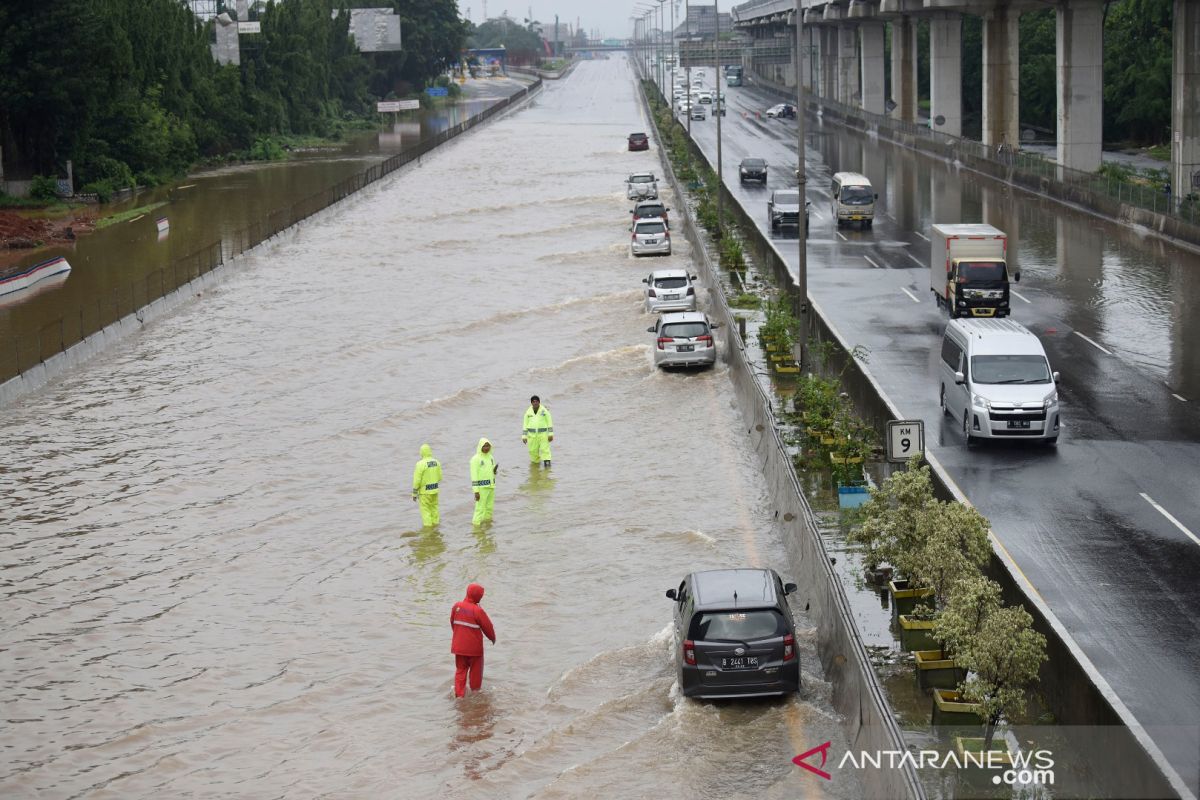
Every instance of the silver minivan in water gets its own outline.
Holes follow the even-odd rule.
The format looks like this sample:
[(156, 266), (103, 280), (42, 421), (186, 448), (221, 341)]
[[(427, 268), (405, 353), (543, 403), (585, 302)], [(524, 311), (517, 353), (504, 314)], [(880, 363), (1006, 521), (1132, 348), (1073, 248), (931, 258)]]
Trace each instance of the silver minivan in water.
[(874, 191), (869, 179), (859, 173), (839, 172), (833, 176), (831, 190), (834, 217), (838, 228), (856, 222), (863, 228), (873, 226), (874, 204), (878, 196)]
[(940, 402), (943, 412), (960, 423), (968, 444), (983, 438), (1030, 438), (1052, 445), (1057, 442), (1061, 426), (1057, 388), (1059, 373), (1053, 371), (1038, 337), (1014, 320), (993, 318), (961, 318), (949, 320), (942, 340), (939, 369), (940, 379)]

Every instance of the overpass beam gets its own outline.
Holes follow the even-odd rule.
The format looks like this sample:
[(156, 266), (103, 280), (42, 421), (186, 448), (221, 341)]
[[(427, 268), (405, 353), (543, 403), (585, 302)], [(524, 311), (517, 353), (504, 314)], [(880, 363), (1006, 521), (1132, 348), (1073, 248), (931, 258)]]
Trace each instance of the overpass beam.
[(940, 12), (930, 17), (930, 88), (932, 129), (953, 136), (961, 136), (962, 128), (962, 16), (956, 12)]
[(884, 23), (875, 21), (868, 21), (859, 25), (861, 57), (861, 88), (862, 106), (867, 112), (882, 115), (886, 113), (884, 84), (885, 80)]
[(857, 105), (859, 94), (859, 82), (860, 72), (858, 60), (857, 26), (844, 24), (835, 27), (838, 45), (838, 64), (837, 79), (838, 87), (837, 100), (841, 103), (848, 105)]
[(1200, 5), (1192, 0), (1175, 0), (1173, 23), (1172, 127), (1171, 187), (1175, 198), (1181, 199), (1191, 194), (1200, 195)]
[(917, 114), (917, 27), (912, 17), (903, 15), (894, 19), (891, 24), (891, 81), (892, 98), (896, 106), (892, 115), (903, 121), (915, 122)]
[(1003, 145), (1015, 148), (1019, 143), (1019, 12), (1005, 3), (998, 3), (990, 8), (983, 17), (983, 109), (982, 140), (985, 145), (996, 147)]
[(1060, 166), (1091, 172), (1097, 171), (1101, 167), (1103, 116), (1103, 31), (1104, 3), (1100, 0), (1062, 0), (1056, 10), (1057, 110), (1057, 159)]

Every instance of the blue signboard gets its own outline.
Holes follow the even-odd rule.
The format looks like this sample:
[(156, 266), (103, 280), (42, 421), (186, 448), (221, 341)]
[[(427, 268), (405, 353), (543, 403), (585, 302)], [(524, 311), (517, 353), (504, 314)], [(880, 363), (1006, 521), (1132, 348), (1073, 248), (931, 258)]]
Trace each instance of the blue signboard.
[(444, 87), (429, 87), (424, 90), (426, 94), (431, 97), (443, 97), (448, 95), (448, 89)]

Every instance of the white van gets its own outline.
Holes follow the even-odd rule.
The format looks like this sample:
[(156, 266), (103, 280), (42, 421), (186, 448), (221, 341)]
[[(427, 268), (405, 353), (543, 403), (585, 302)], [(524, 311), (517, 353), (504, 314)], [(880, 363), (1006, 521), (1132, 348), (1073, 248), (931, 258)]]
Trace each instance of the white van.
[(878, 198), (868, 178), (861, 174), (848, 172), (838, 172), (833, 176), (831, 189), (833, 210), (833, 214), (838, 228), (853, 222), (858, 222), (861, 228), (872, 227), (874, 212), (874, 203)]
[(1040, 340), (1025, 327), (1009, 319), (962, 318), (949, 320), (942, 339), (940, 366), (940, 402), (943, 412), (959, 422), (969, 445), (981, 438), (1036, 438), (1050, 446), (1057, 442), (1060, 430), (1059, 406), (1057, 388), (1059, 373), (1052, 371)]

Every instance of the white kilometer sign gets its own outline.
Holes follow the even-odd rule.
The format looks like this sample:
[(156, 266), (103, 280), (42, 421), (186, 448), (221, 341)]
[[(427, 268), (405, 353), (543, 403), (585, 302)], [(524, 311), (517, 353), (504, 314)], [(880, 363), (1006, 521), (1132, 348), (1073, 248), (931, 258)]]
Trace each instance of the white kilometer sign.
[(907, 462), (912, 456), (923, 454), (924, 448), (924, 439), (923, 420), (894, 420), (887, 423), (887, 461), (892, 462)]

